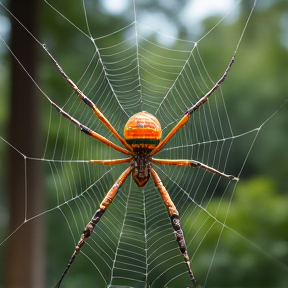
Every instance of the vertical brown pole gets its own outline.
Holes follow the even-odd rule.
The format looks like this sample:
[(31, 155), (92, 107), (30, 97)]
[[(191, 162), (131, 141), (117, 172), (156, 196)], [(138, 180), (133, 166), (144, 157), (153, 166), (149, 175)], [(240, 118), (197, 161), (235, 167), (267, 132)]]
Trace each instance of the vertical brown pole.
[[(43, 211), (43, 203), (44, 193), (43, 193), (40, 162), (38, 161), (27, 160), (16, 151), (9, 149), (8, 162), (8, 191), (10, 215), (9, 232), (12, 233), (19, 225), (24, 224), (8, 239), (7, 243), (5, 267), (5, 288), (39, 288), (44, 287), (44, 280), (43, 217), (37, 217), (32, 221), (28, 219)], [(11, 55), (10, 84), (10, 121), (8, 129), (9, 135), (9, 142), (27, 157), (39, 157), (40, 131), (40, 120), (39, 103), (40, 97), (37, 93), (37, 89), (30, 79), (15, 59)], [(37, 64), (36, 53), (37, 45), (35, 41), (12, 17), (11, 19), (12, 27), (10, 45), (11, 49), (30, 75), (35, 79), (37, 78)], [(39, 12), (37, 8), (39, 0), (11, 0), (9, 9), (15, 16), (33, 35), (37, 37), (38, 17)], [(27, 219), (30, 221), (22, 223)]]

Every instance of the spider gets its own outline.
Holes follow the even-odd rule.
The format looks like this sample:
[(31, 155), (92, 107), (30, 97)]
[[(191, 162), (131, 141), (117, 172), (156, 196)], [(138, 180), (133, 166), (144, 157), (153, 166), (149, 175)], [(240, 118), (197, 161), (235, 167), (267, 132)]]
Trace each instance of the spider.
[(145, 111), (135, 114), (129, 119), (124, 128), (124, 138), (120, 135), (91, 100), (85, 95), (67, 75), (55, 59), (47, 49), (44, 43), (43, 47), (58, 69), (63, 77), (72, 87), (82, 101), (90, 107), (99, 119), (111, 132), (120, 142), (125, 148), (114, 143), (87, 127), (71, 116), (56, 104), (51, 101), (52, 106), (56, 108), (58, 112), (75, 124), (78, 125), (81, 131), (120, 152), (129, 156), (123, 159), (101, 160), (90, 160), (89, 163), (94, 164), (115, 165), (123, 163), (130, 163), (129, 167), (123, 172), (106, 195), (100, 204), (98, 209), (85, 227), (65, 270), (56, 286), (59, 288), (64, 278), (85, 242), (90, 236), (96, 226), (116, 195), (120, 187), (131, 173), (137, 186), (144, 187), (151, 176), (160, 194), (168, 212), (175, 237), (187, 268), (191, 281), (194, 286), (198, 285), (191, 268), (190, 261), (187, 250), (178, 212), (170, 197), (168, 192), (155, 170), (153, 169), (152, 164), (199, 167), (229, 179), (239, 181), (237, 177), (223, 173), (198, 161), (193, 160), (173, 159), (158, 159), (154, 157), (166, 144), (181, 127), (188, 121), (191, 114), (202, 106), (224, 81), (235, 59), (235, 52), (224, 73), (211, 89), (190, 108), (184, 114), (184, 115), (172, 129), (165, 138), (161, 140), (161, 136), (162, 132), (160, 124), (156, 117)]

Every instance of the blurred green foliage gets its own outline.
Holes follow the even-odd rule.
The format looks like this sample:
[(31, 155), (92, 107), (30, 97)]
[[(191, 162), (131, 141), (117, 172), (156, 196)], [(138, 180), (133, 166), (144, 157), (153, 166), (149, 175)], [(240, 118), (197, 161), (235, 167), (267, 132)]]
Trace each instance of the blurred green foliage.
[[(217, 211), (217, 222), (214, 228), (209, 233), (207, 239), (203, 242), (200, 253), (193, 263), (196, 268), (204, 280), (206, 276), (204, 263), (210, 259), (214, 252), (215, 238), (217, 240), (222, 229), (222, 232), (211, 270), (207, 281), (208, 287), (235, 287), (237, 282), (237, 287), (285, 287), (288, 279), (287, 272), (288, 237), (287, 233), (288, 217), (287, 203), (288, 199), (288, 195), (281, 195), (277, 189), (274, 181), (267, 178), (253, 178), (250, 180), (242, 181), (237, 185), (236, 192), (232, 201), (225, 199), (221, 204), (221, 209), (219, 209), (219, 201), (214, 199), (208, 206), (208, 211)], [(230, 211), (227, 218), (227, 209)], [(226, 223), (224, 228), (222, 223)], [(193, 227), (197, 231), (198, 227)]]
[[(214, 211), (209, 221), (216, 222), (201, 244), (198, 252), (192, 261), (193, 270), (202, 283), (207, 278), (208, 287), (237, 287), (256, 287), (287, 287), (288, 279), (287, 259), (288, 255), (288, 222), (287, 195), (288, 155), (287, 151), (288, 135), (287, 131), (288, 121), (286, 104), (270, 120), (269, 118), (288, 98), (287, 69), (288, 65), (288, 1), (273, 1), (266, 7), (262, 7), (260, 1), (253, 14), (238, 50), (235, 63), (222, 89), (224, 94), (226, 107), (233, 132), (237, 135), (259, 129), (239, 139), (235, 138), (229, 160), (229, 171), (242, 171), (232, 199), (224, 198), (219, 206), (219, 195), (212, 199), (207, 207), (207, 211)], [(66, 69), (72, 79), (80, 79), (94, 52), (94, 48), (89, 39), (83, 36), (77, 27), (87, 32), (80, 1), (69, 1), (69, 5), (65, 5), (65, 1), (54, 1), (52, 5), (66, 17), (73, 20), (74, 26), (43, 3), (41, 13), (41, 41), (45, 42), (50, 50)], [(237, 21), (228, 21), (214, 32), (208, 35), (199, 44), (201, 56), (212, 79), (218, 79), (225, 68), (239, 39), (251, 7), (247, 8), (243, 1), (241, 16)], [(52, 285), (60, 274), (69, 256), (74, 243), (67, 224), (58, 212), (54, 211), (54, 215), (47, 214), (47, 244), (48, 248), (47, 285)], [(106, 35), (132, 22), (131, 12), (132, 8), (129, 3), (126, 11), (118, 15), (109, 14), (99, 2), (91, 2), (91, 11), (98, 11), (89, 27), (94, 27), (95, 37)], [(57, 103), (61, 106), (66, 102), (60, 95), (69, 95), (71, 90), (59, 75), (43, 51), (39, 47), (40, 75), (40, 85), (47, 95), (57, 95)], [(89, 275), (95, 275), (95, 266), (87, 265), (87, 259), (79, 255), (73, 271), (66, 280), (66, 287), (104, 287), (89, 280)], [(173, 12), (173, 6), (163, 6), (163, 1), (147, 1), (139, 11), (143, 12), (159, 11), (168, 17), (172, 17), (182, 39), (192, 34)], [(8, 117), (6, 92), (7, 70), (1, 78), (0, 113), (1, 134), (5, 135), (5, 125)], [(51, 107), (43, 100), (43, 119), (43, 139), (46, 139)], [(67, 140), (67, 134), (58, 134), (56, 123), (54, 127), (50, 127), (50, 137), (52, 144), (57, 134), (58, 142), (73, 141), (74, 136)], [(211, 17), (202, 22), (203, 28), (206, 32), (218, 22), (218, 17)], [(57, 250), (59, 238), (54, 235), (66, 235), (69, 242), (62, 246), (61, 251)], [(53, 180), (47, 166), (46, 189), (53, 190)], [(55, 207), (54, 194), (47, 201), (47, 207)], [(120, 42), (123, 35), (115, 34), (115, 39), (109, 45)], [(69, 182), (62, 180), (63, 189), (69, 189)], [(0, 147), (1, 155), (7, 148), (2, 141)], [(94, 263), (101, 266), (101, 259), (92, 259)], [(1, 190), (5, 191), (4, 179), (1, 178)], [(199, 220), (191, 229), (198, 231), (197, 223), (203, 223)], [(48, 154), (52, 154), (54, 147), (48, 147)], [(189, 235), (186, 240), (188, 244), (193, 237)], [(226, 113), (223, 108), (219, 107), (219, 113)], [(211, 263), (211, 269), (207, 271), (207, 263)], [(112, 156), (105, 151), (100, 155)], [(256, 140), (250, 152), (249, 152), (255, 136)], [(75, 219), (82, 216), (74, 212)], [(6, 58), (2, 63), (8, 66)], [(82, 175), (78, 175), (79, 185)], [(183, 217), (183, 222), (190, 222)], [(216, 240), (218, 245), (215, 253)], [(0, 195), (2, 202), (4, 196)]]

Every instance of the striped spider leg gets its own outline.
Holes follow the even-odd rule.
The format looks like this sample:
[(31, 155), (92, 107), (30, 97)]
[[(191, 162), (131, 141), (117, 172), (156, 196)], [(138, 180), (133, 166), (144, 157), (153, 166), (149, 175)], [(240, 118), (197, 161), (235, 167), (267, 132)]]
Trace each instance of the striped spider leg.
[(90, 237), (95, 227), (101, 219), (101, 218), (108, 207), (115, 197), (118, 191), (122, 184), (127, 178), (131, 172), (132, 168), (131, 166), (125, 170), (117, 180), (112, 187), (108, 192), (101, 203), (100, 202), (99, 208), (95, 213), (91, 220), (89, 222), (85, 227), (80, 239), (76, 246), (74, 251), (67, 265), (67, 266), (55, 288), (59, 288), (62, 282), (63, 278), (64, 278), (82, 247), (85, 243), (86, 239)]
[(210, 172), (218, 175), (222, 177), (229, 178), (227, 179), (237, 181), (240, 179), (239, 178), (232, 175), (228, 175), (213, 168), (198, 161), (192, 160), (175, 159), (175, 160), (166, 159), (162, 159), (152, 158), (151, 161), (153, 163), (163, 165), (170, 165), (181, 166), (198, 167), (206, 170)]
[(45, 44), (44, 43), (43, 47), (46, 52), (52, 60), (61, 74), (62, 76), (69, 84), (77, 94), (81, 100), (91, 108), (95, 114), (99, 119), (112, 133), (122, 144), (124, 147), (130, 151), (132, 150), (130, 146), (120, 135), (107, 119), (105, 117), (92, 101), (86, 96), (84, 94), (77, 86), (68, 76), (48, 50)]
[(187, 249), (183, 232), (181, 228), (179, 214), (175, 206), (170, 197), (168, 192), (162, 182), (158, 175), (153, 168), (150, 167), (150, 172), (154, 181), (155, 185), (158, 189), (161, 195), (163, 201), (167, 209), (170, 219), (172, 227), (173, 228), (176, 240), (179, 246), (180, 251), (184, 259), (191, 281), (195, 287), (198, 285), (191, 268), (190, 261), (190, 259), (187, 252)]
[(172, 129), (164, 139), (150, 152), (149, 156), (153, 156), (154, 155), (161, 150), (164, 146), (180, 128), (185, 124), (186, 124), (189, 119), (191, 114), (195, 111), (199, 109), (208, 99), (219, 87), (225, 80), (227, 76), (229, 71), (235, 60), (235, 52), (228, 65), (228, 66), (225, 71), (221, 78), (216, 82), (212, 88), (190, 108), (186, 111), (184, 115), (180, 120)]

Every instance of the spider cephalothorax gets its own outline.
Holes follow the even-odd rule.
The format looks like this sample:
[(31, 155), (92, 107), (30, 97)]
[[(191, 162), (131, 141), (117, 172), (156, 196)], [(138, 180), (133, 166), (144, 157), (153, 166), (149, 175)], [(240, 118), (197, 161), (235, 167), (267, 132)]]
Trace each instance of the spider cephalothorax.
[(148, 154), (144, 152), (145, 153), (140, 153), (133, 157), (132, 162), (131, 160), (132, 171), (132, 175), (133, 179), (138, 186), (141, 187), (145, 186), (148, 181), (150, 177), (149, 168), (150, 170), (150, 163), (148, 155), (147, 157)]
[(155, 170), (153, 168), (151, 164), (184, 166), (201, 168), (230, 180), (238, 180), (238, 178), (231, 175), (228, 175), (198, 161), (190, 159), (157, 159), (153, 156), (158, 153), (181, 127), (189, 120), (191, 114), (201, 107), (226, 78), (228, 72), (234, 61), (234, 54), (224, 73), (211, 89), (190, 108), (185, 112), (183, 116), (167, 135), (164, 139), (161, 140), (162, 131), (159, 121), (152, 115), (145, 111), (133, 115), (128, 121), (124, 128), (124, 137), (122, 137), (104, 116), (91, 100), (86, 96), (66, 74), (43, 44), (45, 50), (51, 58), (64, 78), (72, 87), (82, 101), (90, 107), (99, 119), (111, 132), (120, 142), (124, 148), (114, 143), (81, 123), (76, 119), (71, 116), (51, 100), (51, 104), (64, 116), (79, 127), (81, 131), (125, 155), (130, 155), (126, 158), (106, 160), (91, 160), (87, 163), (94, 164), (115, 165), (123, 163), (130, 163), (130, 166), (122, 173), (108, 192), (99, 206), (99, 208), (85, 227), (80, 239), (78, 242), (65, 270), (56, 287), (60, 287), (62, 281), (86, 240), (91, 234), (106, 210), (113, 200), (122, 184), (131, 173), (135, 182), (139, 187), (143, 187), (147, 182), (151, 175), (166, 207), (169, 215), (174, 233), (189, 274), (192, 283), (196, 286), (197, 283), (192, 271), (183, 233), (180, 222), (179, 214), (166, 189)]

